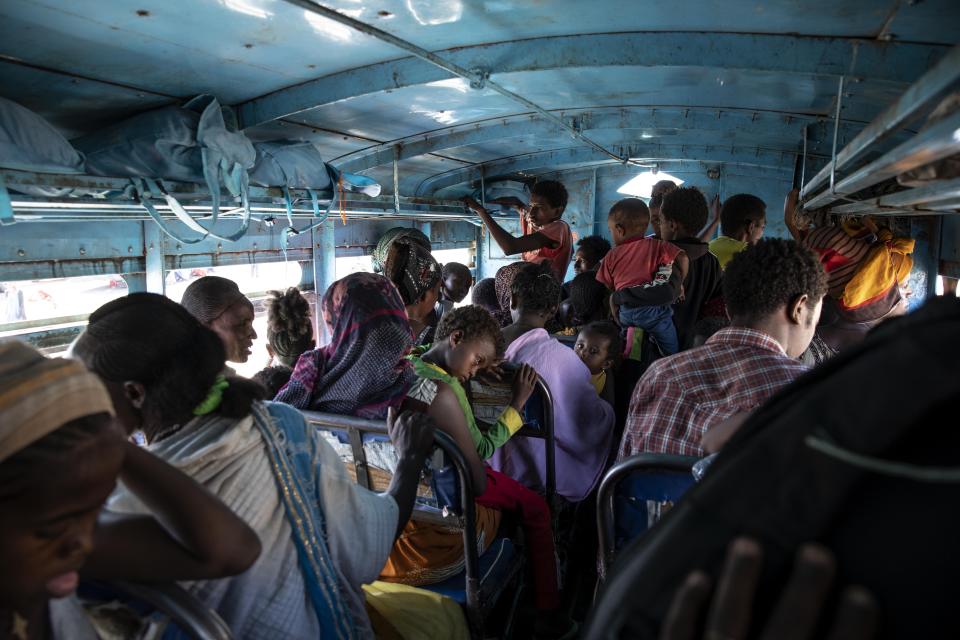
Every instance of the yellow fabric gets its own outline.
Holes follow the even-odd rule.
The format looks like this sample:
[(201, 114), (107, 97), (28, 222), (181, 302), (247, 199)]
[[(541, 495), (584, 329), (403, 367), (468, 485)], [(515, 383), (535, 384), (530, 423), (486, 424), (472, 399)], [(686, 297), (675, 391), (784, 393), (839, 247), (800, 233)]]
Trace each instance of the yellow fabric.
[(34, 349), (19, 341), (11, 340), (0, 344), (0, 462), (71, 421), (85, 416), (103, 413), (114, 415), (114, 409), (109, 395), (99, 378), (90, 372), (80, 363), (72, 360), (47, 358)]
[(450, 598), (425, 590), (405, 585), (377, 581), (362, 587), (365, 593), (367, 604), (381, 614), (403, 640), (430, 640), (440, 638), (455, 640), (468, 640), (469, 634), (463, 612), (459, 605)]
[(604, 370), (599, 373), (591, 375), (591, 383), (594, 387), (598, 395), (602, 393), (605, 386), (607, 378), (607, 374), (605, 370)]
[(913, 261), (910, 255), (915, 249), (915, 240), (908, 238), (894, 238), (889, 230), (882, 229), (879, 236), (879, 243), (872, 249), (844, 289), (841, 302), (844, 307), (853, 309), (878, 299), (907, 278), (912, 268)]
[(499, 422), (503, 424), (508, 430), (511, 435), (515, 434), (523, 425), (523, 418), (514, 407), (508, 406), (501, 415)]
[(741, 241), (722, 235), (711, 241), (708, 246), (709, 251), (717, 258), (721, 268), (725, 268), (728, 262), (732, 259), (734, 255), (747, 248), (748, 242)]

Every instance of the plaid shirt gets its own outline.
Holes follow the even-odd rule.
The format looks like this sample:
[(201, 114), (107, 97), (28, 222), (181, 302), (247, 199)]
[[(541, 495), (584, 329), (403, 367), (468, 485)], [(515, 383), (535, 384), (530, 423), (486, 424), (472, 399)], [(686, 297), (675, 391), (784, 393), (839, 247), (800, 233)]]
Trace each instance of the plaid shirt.
[(742, 327), (730, 327), (719, 331), (702, 346), (654, 362), (641, 379), (634, 391), (618, 456), (619, 461), (640, 452), (703, 456), (700, 439), (708, 428), (736, 414), (755, 409), (808, 369), (806, 365), (787, 356), (781, 345), (766, 333)]

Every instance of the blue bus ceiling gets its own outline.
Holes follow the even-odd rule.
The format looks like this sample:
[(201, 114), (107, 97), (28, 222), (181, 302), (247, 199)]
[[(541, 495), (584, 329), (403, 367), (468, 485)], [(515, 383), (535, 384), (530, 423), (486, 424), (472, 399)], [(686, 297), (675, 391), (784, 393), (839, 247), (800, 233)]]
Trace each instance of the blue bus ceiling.
[[(743, 191), (755, 192), (776, 213), (787, 190), (829, 165), (831, 158), (952, 50), (960, 40), (960, 5), (954, 0), (776, 0), (645, 3), (615, 0), (532, 2), (504, 0), (344, 0), (321, 3), (310, 0), (195, 0), (187, 3), (144, 0), (4, 0), (0, 10), (0, 94), (42, 115), (70, 140), (147, 110), (206, 94), (216, 95), (251, 140), (297, 139), (314, 141), (326, 160), (340, 170), (370, 176), (384, 187), (380, 200), (347, 206), (351, 228), (290, 238), (289, 254), (302, 261), (318, 246), (336, 247), (337, 256), (369, 252), (380, 232), (400, 220), (445, 229), (441, 245), (450, 249), (475, 243), (478, 273), (492, 275), (500, 255), (456, 201), (491, 179), (554, 177), (573, 186), (569, 218), (579, 236), (605, 232), (604, 217), (620, 186), (643, 171), (662, 170), (721, 198)], [(146, 264), (144, 218), (126, 209), (63, 212), (32, 200), (17, 221), (73, 219), (71, 232), (18, 256), (15, 245), (44, 234), (32, 224), (2, 228), (6, 279), (55, 274), (117, 272)], [(249, 237), (228, 248), (211, 239), (186, 249), (167, 238), (160, 238), (165, 264), (225, 264), (281, 257), (282, 201), (270, 190), (262, 192)], [(868, 162), (909, 139), (922, 127), (933, 103), (916, 110), (859, 159)], [(80, 259), (78, 241), (105, 236), (96, 226), (119, 215), (114, 247), (90, 240), (99, 264)], [(952, 226), (928, 245), (945, 256), (954, 255)], [(956, 211), (960, 198), (940, 194), (934, 213)], [(768, 234), (785, 234), (778, 215), (771, 212)], [(308, 206), (295, 211), (302, 229), (310, 216)], [(943, 272), (960, 269), (951, 259)], [(394, 203), (394, 175), (400, 200)]]

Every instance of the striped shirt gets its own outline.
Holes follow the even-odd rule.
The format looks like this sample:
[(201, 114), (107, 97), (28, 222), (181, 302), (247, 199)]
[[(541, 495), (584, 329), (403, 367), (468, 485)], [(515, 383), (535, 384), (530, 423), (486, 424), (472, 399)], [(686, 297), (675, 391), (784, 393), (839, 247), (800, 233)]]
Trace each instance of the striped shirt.
[(807, 365), (788, 356), (780, 344), (766, 333), (743, 327), (729, 327), (718, 332), (702, 346), (654, 362), (641, 379), (634, 391), (618, 456), (620, 460), (641, 452), (702, 456), (701, 439), (706, 430), (734, 415), (755, 409), (808, 369)]

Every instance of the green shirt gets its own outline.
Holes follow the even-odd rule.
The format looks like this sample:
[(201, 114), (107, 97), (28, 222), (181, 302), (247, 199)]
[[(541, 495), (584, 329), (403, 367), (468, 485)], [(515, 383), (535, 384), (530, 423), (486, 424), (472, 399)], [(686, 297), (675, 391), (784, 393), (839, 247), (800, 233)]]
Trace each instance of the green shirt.
[[(522, 427), (523, 421), (518, 412), (512, 407), (507, 407), (493, 426), (485, 433), (478, 428), (474, 414), (463, 387), (459, 381), (441, 368), (425, 361), (417, 355), (408, 356), (418, 377), (425, 380), (442, 381), (451, 387), (463, 412), (471, 436), (480, 458), (485, 460), (491, 457), (496, 450), (506, 442)], [(415, 399), (431, 404), (436, 395), (435, 391), (431, 394), (415, 384), (409, 395)]]
[(709, 243), (709, 250), (719, 261), (721, 268), (725, 268), (726, 264), (730, 261), (735, 254), (747, 248), (748, 242), (741, 241), (722, 235)]

